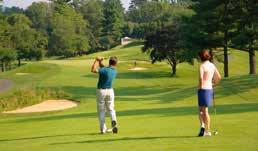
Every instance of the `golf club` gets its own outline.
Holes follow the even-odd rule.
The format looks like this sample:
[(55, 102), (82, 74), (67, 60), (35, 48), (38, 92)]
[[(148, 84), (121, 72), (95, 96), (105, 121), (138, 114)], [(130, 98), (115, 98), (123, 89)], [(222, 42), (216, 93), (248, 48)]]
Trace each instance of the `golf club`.
[[(216, 118), (216, 103), (215, 103), (215, 96), (213, 91), (213, 110), (214, 110), (214, 118), (213, 121), (215, 121)], [(215, 128), (213, 132), (214, 135), (218, 135), (218, 129), (214, 125)], [(216, 123), (216, 122), (215, 122)], [(214, 124), (215, 125), (215, 124)]]

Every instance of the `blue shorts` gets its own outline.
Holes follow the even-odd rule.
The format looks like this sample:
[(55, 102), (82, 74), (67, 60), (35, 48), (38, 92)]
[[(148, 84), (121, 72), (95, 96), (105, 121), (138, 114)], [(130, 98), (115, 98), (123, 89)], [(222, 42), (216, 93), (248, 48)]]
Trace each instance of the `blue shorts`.
[(208, 107), (212, 105), (213, 97), (213, 90), (211, 89), (199, 89), (198, 92), (198, 104), (199, 106), (203, 106)]

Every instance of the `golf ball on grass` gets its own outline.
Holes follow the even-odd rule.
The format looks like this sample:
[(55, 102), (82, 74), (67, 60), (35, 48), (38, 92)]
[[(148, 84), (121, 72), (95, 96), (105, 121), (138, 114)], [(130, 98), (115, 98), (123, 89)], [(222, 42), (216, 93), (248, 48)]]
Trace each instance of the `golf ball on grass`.
[(215, 130), (214, 135), (218, 135), (218, 131), (216, 131)]

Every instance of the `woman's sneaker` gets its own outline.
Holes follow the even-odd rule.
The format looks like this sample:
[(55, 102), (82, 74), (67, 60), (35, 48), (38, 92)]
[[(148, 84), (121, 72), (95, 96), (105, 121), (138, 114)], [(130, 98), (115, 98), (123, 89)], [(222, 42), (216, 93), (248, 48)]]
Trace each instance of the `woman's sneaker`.
[(203, 127), (201, 127), (200, 131), (198, 136), (200, 137), (204, 136), (205, 128)]
[(211, 132), (204, 132), (204, 135), (202, 136), (206, 137), (210, 137), (211, 136)]

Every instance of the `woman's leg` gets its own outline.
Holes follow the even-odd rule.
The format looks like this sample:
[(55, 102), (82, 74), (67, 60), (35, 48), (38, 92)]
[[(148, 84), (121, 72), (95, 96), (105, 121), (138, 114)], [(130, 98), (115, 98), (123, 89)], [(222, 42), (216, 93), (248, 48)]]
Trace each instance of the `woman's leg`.
[(202, 110), (203, 107), (199, 107), (199, 118), (200, 124), (202, 128), (205, 128), (205, 125), (203, 115), (204, 114)]
[(208, 107), (206, 107), (206, 115), (205, 113), (206, 117), (206, 130), (207, 128), (206, 132), (210, 132), (210, 117), (208, 111)]
[(208, 111), (208, 107), (200, 107), (200, 111), (202, 112), (202, 118), (204, 122), (205, 126), (205, 131), (208, 132), (210, 131), (210, 117)]

